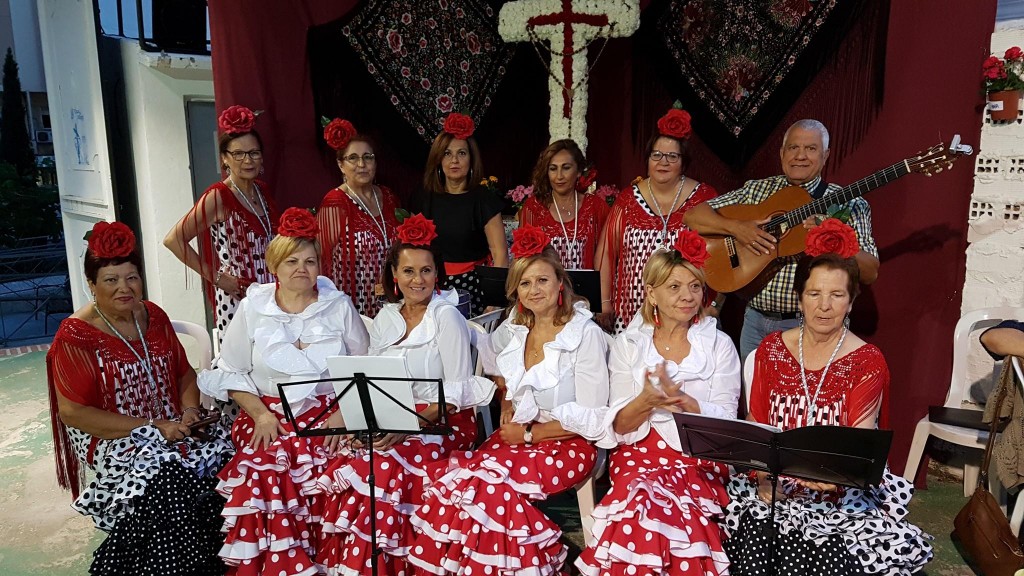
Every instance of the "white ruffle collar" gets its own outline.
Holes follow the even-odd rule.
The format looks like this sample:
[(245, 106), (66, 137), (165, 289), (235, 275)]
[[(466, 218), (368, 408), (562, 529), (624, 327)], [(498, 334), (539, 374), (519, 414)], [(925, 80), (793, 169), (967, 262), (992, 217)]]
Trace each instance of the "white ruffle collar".
[[(253, 335), (255, 349), (261, 351), (264, 363), (271, 369), (285, 374), (318, 376), (326, 372), (326, 358), (340, 353), (337, 333), (330, 328), (329, 321), (339, 313), (336, 309), (348, 296), (335, 288), (334, 284), (327, 277), (317, 276), (317, 300), (298, 313), (288, 313), (281, 309), (275, 300), (276, 284), (253, 285), (248, 289), (246, 297), (254, 314), (258, 316)], [(297, 340), (307, 345), (303, 350), (294, 345)]]
[(702, 318), (698, 323), (691, 326), (687, 332), (687, 339), (691, 347), (690, 353), (678, 364), (661, 356), (653, 342), (654, 326), (644, 323), (641, 313), (637, 313), (620, 336), (630, 342), (636, 347), (638, 355), (632, 367), (635, 382), (643, 382), (646, 370), (665, 361), (667, 374), (675, 381), (684, 380), (710, 380), (716, 369), (714, 351), (718, 338), (727, 337), (717, 329), (717, 320), (711, 317)]
[(497, 356), (496, 363), (499, 373), (505, 378), (509, 399), (516, 399), (528, 388), (538, 392), (550, 389), (558, 385), (560, 351), (572, 352), (578, 348), (582, 340), (587, 324), (593, 316), (584, 302), (576, 302), (574, 306), (574, 314), (552, 341), (544, 345), (544, 359), (529, 370), (525, 369), (524, 351), (529, 329), (524, 325), (506, 322), (505, 329), (509, 331), (511, 338), (508, 344)]
[(402, 302), (391, 303), (385, 304), (374, 319), (370, 337), (370, 354), (375, 355), (390, 347), (416, 347), (434, 340), (438, 332), (437, 319), (437, 314), (440, 309), (447, 306), (455, 307), (458, 303), (458, 294), (453, 290), (446, 290), (439, 294), (434, 293), (428, 305), (421, 322), (411, 330), (405, 339), (407, 324), (401, 313)]

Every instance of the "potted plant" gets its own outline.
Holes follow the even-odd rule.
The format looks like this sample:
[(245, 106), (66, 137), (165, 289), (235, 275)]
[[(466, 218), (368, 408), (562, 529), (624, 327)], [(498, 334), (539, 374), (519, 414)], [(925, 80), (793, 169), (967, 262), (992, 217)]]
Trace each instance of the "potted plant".
[(1024, 52), (1017, 46), (1007, 49), (1002, 59), (996, 56), (991, 56), (983, 63), (983, 78), (989, 102), (988, 106), (993, 120), (1000, 121), (1017, 120), (1021, 92), (1024, 86)]

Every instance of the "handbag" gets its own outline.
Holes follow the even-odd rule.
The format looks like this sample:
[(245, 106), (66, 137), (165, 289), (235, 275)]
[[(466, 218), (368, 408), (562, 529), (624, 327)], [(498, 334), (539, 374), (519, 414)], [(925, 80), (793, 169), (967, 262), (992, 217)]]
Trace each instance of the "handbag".
[[(953, 537), (960, 541), (962, 549), (973, 563), (976, 569), (986, 576), (1012, 576), (1016, 571), (1024, 566), (1024, 553), (1010, 527), (1008, 519), (988, 489), (988, 474), (991, 455), (997, 431), (999, 408), (1006, 396), (1007, 386), (1002, 386), (997, 400), (995, 415), (992, 420), (981, 469), (978, 486), (968, 502), (955, 517)], [(1006, 362), (1006, 367), (1010, 367), (1010, 362)]]

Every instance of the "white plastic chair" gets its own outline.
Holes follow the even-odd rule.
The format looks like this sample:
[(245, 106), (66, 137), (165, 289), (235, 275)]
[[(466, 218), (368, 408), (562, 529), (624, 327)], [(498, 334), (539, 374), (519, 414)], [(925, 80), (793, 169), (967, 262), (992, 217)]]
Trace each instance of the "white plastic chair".
[(470, 323), (475, 323), (483, 327), (486, 333), (492, 333), (499, 326), (502, 316), (503, 310), (499, 309), (469, 319)]
[[(595, 465), (591, 475), (582, 482), (576, 486), (576, 490), (582, 528), (584, 533), (585, 541), (588, 545), (593, 544), (593, 527), (594, 521), (592, 515), (596, 502), (595, 481), (603, 476), (606, 471), (608, 451), (599, 447)], [(606, 342), (610, 349), (615, 339), (612, 335), (605, 333)]]
[(752, 381), (754, 373), (756, 349), (748, 354), (743, 363), (743, 388), (746, 407), (746, 412), (749, 416), (750, 410), (750, 397), (752, 386)]
[[(213, 351), (213, 346), (210, 334), (206, 329), (199, 325), (191, 322), (171, 320), (172, 327), (176, 334), (184, 334), (192, 338), (196, 343), (199, 354), (199, 364), (197, 368), (197, 373), (212, 368)], [(213, 406), (213, 399), (204, 394), (201, 394), (200, 401), (201, 406), (209, 408)]]
[[(1006, 319), (1024, 320), (1024, 308), (1004, 307), (979, 309), (963, 315), (956, 325), (953, 341), (953, 364), (950, 386), (943, 407), (960, 409), (971, 407), (963, 405), (965, 400), (969, 400), (970, 386), (967, 376), (968, 354), (973, 333), (994, 326)], [(907, 480), (913, 482), (918, 470), (929, 436), (935, 436), (951, 443), (976, 449), (979, 453), (983, 450), (988, 437), (988, 432), (954, 425), (933, 423), (926, 414), (917, 424), (904, 475)], [(964, 463), (964, 496), (969, 498), (977, 485), (980, 469), (980, 463)]]
[(206, 370), (211, 367), (213, 355), (210, 333), (204, 328), (194, 323), (185, 321), (172, 320), (171, 324), (176, 334), (184, 334), (189, 336), (196, 342), (199, 352), (199, 362), (198, 371)]
[[(478, 343), (480, 340), (480, 336), (484, 336), (488, 333), (484, 326), (471, 320), (466, 322), (471, 331), (472, 339), (472, 353), (474, 360), (474, 375), (479, 376), (484, 376), (483, 363), (481, 355), (478, 351)], [(483, 422), (485, 438), (490, 436), (494, 430), (493, 421), (491, 415), (490, 404), (477, 407), (478, 418)]]

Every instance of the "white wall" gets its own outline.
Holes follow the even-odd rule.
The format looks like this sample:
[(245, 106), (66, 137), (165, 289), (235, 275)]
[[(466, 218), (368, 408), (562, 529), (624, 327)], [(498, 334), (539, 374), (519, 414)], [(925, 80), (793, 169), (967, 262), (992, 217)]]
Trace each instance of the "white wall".
[[(986, 307), (1006, 306), (1024, 307), (1024, 110), (1016, 121), (993, 123), (986, 112), (979, 147), (975, 162), (975, 179), (969, 215), (967, 266), (962, 303), (962, 313)], [(1011, 46), (1024, 46), (1024, 21), (1002, 23), (991, 38), (991, 52), (1000, 56)], [(983, 353), (974, 350), (968, 376), (973, 381), (986, 375), (991, 363)]]
[(82, 273), (82, 262), (85, 246), (83, 236), (99, 220), (113, 220), (115, 213), (101, 90), (92, 2), (88, 0), (38, 0), (39, 29), (44, 63), (47, 71), (46, 84), (50, 105), (56, 167), (60, 188), (61, 207), (66, 242), (73, 299), (76, 308), (84, 304), (89, 296)]
[(144, 238), (145, 279), (149, 298), (161, 306), (173, 319), (190, 321), (205, 326), (205, 303), (199, 276), (185, 267), (162, 243), (165, 234), (193, 205), (185, 102), (189, 99), (202, 98), (213, 100), (212, 67), (210, 57), (162, 55), (140, 51), (137, 41), (123, 40), (121, 44), (122, 63), (124, 67), (126, 97), (140, 213), (140, 233)]

